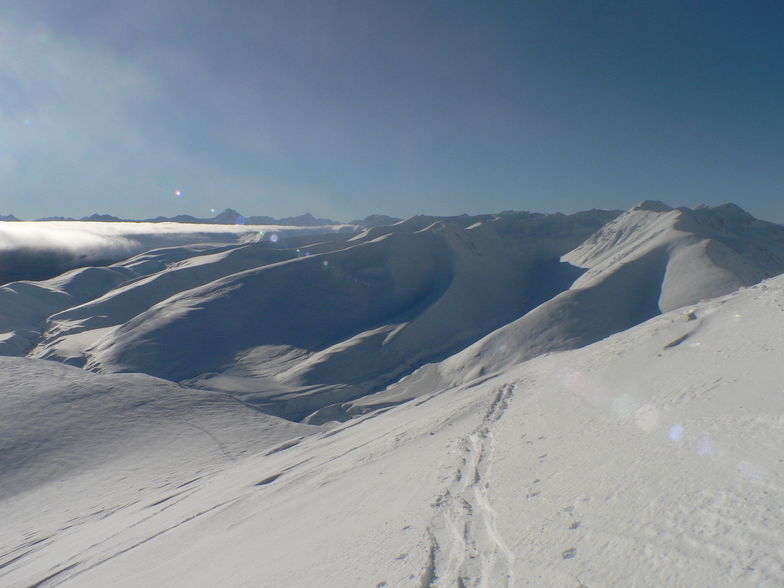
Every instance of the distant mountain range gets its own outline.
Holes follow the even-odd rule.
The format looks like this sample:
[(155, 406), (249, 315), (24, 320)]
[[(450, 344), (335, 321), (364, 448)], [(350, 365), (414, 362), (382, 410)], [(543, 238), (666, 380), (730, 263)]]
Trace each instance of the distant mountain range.
[[(211, 218), (199, 218), (189, 215), (178, 215), (174, 217), (159, 216), (151, 219), (124, 219), (112, 215), (95, 213), (91, 215), (78, 218), (57, 216), (34, 219), (38, 221), (76, 221), (99, 222), (149, 222), (158, 223), (169, 222), (195, 224), (266, 225), (299, 226), (316, 226), (350, 224), (366, 228), (393, 224), (403, 219), (389, 216), (375, 214), (362, 219), (356, 219), (348, 223), (331, 219), (314, 217), (311, 213), (277, 219), (269, 216), (246, 216), (231, 208), (228, 208)], [(0, 215), (0, 221), (18, 221), (22, 220), (10, 214), (8, 215)]]

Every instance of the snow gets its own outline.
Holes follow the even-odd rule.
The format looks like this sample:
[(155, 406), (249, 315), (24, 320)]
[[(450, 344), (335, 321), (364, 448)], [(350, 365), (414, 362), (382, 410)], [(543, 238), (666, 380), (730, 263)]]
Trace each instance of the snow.
[(460, 382), (466, 378), (494, 374), (518, 363), (548, 352), (578, 348), (629, 328), (664, 312), (723, 295), (784, 271), (784, 227), (754, 219), (733, 205), (696, 210), (672, 209), (660, 203), (646, 201), (613, 219), (579, 246), (564, 255), (562, 259), (585, 270), (567, 290), (553, 297), (519, 318), (506, 324), (440, 364), (425, 365), (406, 379), (384, 391), (363, 398), (344, 408), (351, 413), (417, 396), (419, 389), (437, 388)]
[(22, 221), (13, 223), (0, 223), (0, 284), (20, 280), (40, 280), (56, 276), (68, 270), (89, 265), (106, 265), (155, 248), (172, 247), (197, 243), (228, 243), (269, 241), (275, 239), (282, 243), (294, 243), (298, 239), (320, 236), (326, 240), (347, 239), (356, 228), (351, 225), (310, 226), (305, 227), (270, 225), (213, 225), (203, 224), (135, 222)]
[[(781, 356), (784, 321), (784, 277), (732, 295), (663, 315), (583, 349), (543, 356), (481, 383), (468, 383), (282, 445), (279, 451), (240, 456), (179, 489), (147, 485), (130, 500), (111, 500), (127, 491), (103, 478), (106, 467), (70, 472), (69, 486), (90, 486), (92, 496), (116, 507), (100, 514), (78, 508), (84, 502), (62, 493), (40, 514), (41, 487), (28, 496), (4, 500), (4, 562), (19, 556), (0, 570), (5, 585), (27, 585), (43, 580), (75, 586), (213, 585), (326, 586), (347, 585), (428, 586), (498, 586), (659, 585), (771, 586), (784, 582), (781, 535), (784, 493), (782, 444), (784, 397), (781, 374), (771, 370)], [(135, 438), (154, 455), (166, 447), (147, 436)], [(37, 370), (73, 369), (36, 361)], [(102, 450), (107, 462), (122, 443)], [(130, 484), (140, 473), (126, 472)]]
[(784, 227), (756, 220), (734, 205), (688, 210), (648, 200), (622, 214), (594, 211), (570, 216), (521, 213), (448, 218), (416, 217), (348, 239), (304, 234), (285, 245), (241, 241), (183, 244), (151, 250), (106, 267), (77, 269), (43, 282), (15, 282), (0, 288), (0, 353), (0, 384), (0, 586), (414, 586), (776, 586), (784, 584), (784, 452), (784, 373), (779, 367), (784, 345), (784, 274), (784, 242)]
[[(206, 389), (238, 392), (244, 399), (279, 415), (311, 422), (348, 418), (340, 404), (382, 387), (427, 362), (456, 351), (569, 287), (579, 271), (558, 259), (616, 214), (599, 211), (574, 215), (505, 215), (486, 218), (479, 226), (469, 217), (456, 217), (459, 224), (418, 216), (389, 227), (374, 228), (363, 238), (303, 244), (296, 249), (272, 247), (270, 243), (247, 243), (206, 250), (163, 249), (106, 268), (141, 273), (88, 302), (67, 308), (51, 308), (39, 342), (26, 352), (32, 357), (59, 360), (105, 372), (142, 372)], [(277, 362), (279, 348), (292, 360), (284, 371)], [(162, 255), (168, 261), (151, 266)]]

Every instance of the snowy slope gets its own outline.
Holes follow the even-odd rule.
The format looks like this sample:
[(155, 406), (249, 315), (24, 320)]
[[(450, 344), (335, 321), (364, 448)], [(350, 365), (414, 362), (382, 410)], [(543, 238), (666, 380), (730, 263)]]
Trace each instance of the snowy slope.
[[(393, 226), (373, 229), (338, 248), (334, 243), (300, 250), (294, 260), (255, 260), (256, 267), (243, 271), (227, 254), (195, 268), (172, 268), (90, 303), (52, 316), (46, 338), (31, 355), (83, 363), (90, 369), (112, 372), (138, 371), (200, 387), (231, 392), (289, 418), (299, 419), (326, 406), (355, 398), (391, 382), (425, 362), (455, 351), (533, 308), (569, 286), (579, 272), (558, 259), (616, 214), (597, 211), (575, 215), (508, 215), (472, 222), (466, 228), (442, 221), (416, 217)], [(346, 416), (329, 411), (310, 417), (315, 423)]]
[(0, 456), (0, 497), (4, 498), (79, 473), (85, 468), (116, 469), (118, 460), (131, 463), (134, 470), (151, 474), (151, 461), (168, 477), (176, 468), (178, 477), (187, 476), (202, 468), (307, 432), (311, 428), (263, 414), (225, 394), (193, 390), (141, 374), (99, 375), (56, 363), (22, 358), (0, 358), (3, 377), (0, 383), (0, 424), (3, 434)]
[[(754, 287), (662, 315), (583, 349), (546, 355), (508, 369), (494, 377), (427, 394), (416, 401), (370, 414), (272, 450), (242, 457), (184, 486), (180, 495), (148, 484), (139, 488), (134, 501), (115, 499), (125, 489), (103, 480), (107, 465), (93, 456), (95, 467), (73, 472), (73, 479), (114, 508), (100, 513), (66, 495), (49, 494), (43, 514), (39, 496), (14, 496), (2, 501), (0, 580), (4, 585), (127, 586), (276, 586), (299, 587), (364, 586), (427, 587), (468, 586), (778, 586), (784, 583), (784, 510), (784, 393), (780, 360), (784, 351), (784, 276)], [(201, 452), (185, 446), (180, 457), (185, 460)], [(127, 483), (132, 484), (140, 472), (128, 471)], [(89, 456), (90, 439), (80, 442)], [(130, 378), (121, 374), (92, 378)]]
[[(261, 242), (242, 245), (214, 246), (206, 250), (189, 248), (187, 257), (176, 259), (173, 254), (180, 253), (185, 248), (159, 250), (104, 269), (112, 271), (129, 268), (142, 279), (129, 280), (84, 303), (53, 314), (49, 317), (46, 335), (30, 356), (72, 362), (83, 365), (84, 361), (80, 347), (73, 349), (73, 341), (80, 338), (89, 343), (94, 337), (80, 335), (81, 333), (120, 325), (147, 310), (152, 306), (180, 292), (224, 276), (258, 266), (291, 259), (294, 252), (273, 248)], [(147, 276), (139, 275), (140, 269), (159, 269)]]
[(575, 288), (586, 287), (600, 282), (622, 265), (658, 256), (663, 264), (658, 308), (665, 311), (691, 304), (701, 299), (718, 296), (784, 272), (784, 227), (755, 219), (737, 206), (730, 204), (711, 208), (707, 207), (672, 209), (659, 202), (646, 201), (612, 221), (585, 243), (564, 257), (569, 262), (589, 270), (574, 284)]
[[(0, 519), (3, 523), (0, 570), (8, 570), (9, 550), (19, 548), (11, 559), (33, 549), (52, 546), (75, 529), (86, 528), (85, 541), (100, 541), (117, 531), (103, 535), (103, 521), (113, 513), (139, 512), (141, 518), (172, 505), (197, 480), (243, 458), (316, 432), (316, 428), (285, 421), (261, 413), (228, 396), (217, 393), (198, 391), (140, 374), (98, 375), (53, 362), (8, 357), (0, 359)], [(18, 585), (15, 580), (0, 577), (0, 586)]]
[(142, 372), (197, 388), (228, 392), (273, 414), (314, 423), (338, 420), (503, 369), (546, 352), (581, 347), (628, 328), (666, 311), (720, 295), (784, 271), (784, 227), (757, 220), (733, 205), (711, 208), (673, 209), (663, 203), (647, 201), (624, 213), (589, 211), (569, 216), (528, 213), (449, 217), (419, 216), (354, 234), (283, 233), (273, 242), (271, 235), (245, 234), (240, 243), (186, 245), (155, 250), (105, 268), (84, 268), (44, 282), (8, 284), (0, 290), (0, 353), (51, 359), (104, 372)]
[(507, 367), (548, 352), (581, 347), (631, 327), (663, 312), (725, 294), (784, 272), (784, 226), (757, 220), (734, 205), (694, 209), (673, 209), (661, 202), (645, 201), (611, 221), (577, 248), (564, 255), (562, 259), (587, 270), (568, 289), (477, 342), (441, 364), (425, 366), (403, 381), (389, 389), (344, 405), (343, 410), (354, 413), (417, 396), (419, 391), (447, 386), (478, 376), (497, 373)]
[[(64, 222), (34, 222), (0, 223), (0, 284), (0, 337), (0, 355), (25, 355), (39, 343), (48, 317), (100, 297), (112, 290), (149, 274), (164, 271), (190, 257), (202, 255), (207, 251), (216, 253), (245, 244), (265, 241), (269, 248), (276, 243), (293, 247), (302, 240), (328, 243), (345, 241), (350, 235), (340, 233), (352, 227), (342, 225), (331, 227), (308, 227), (193, 225), (175, 223), (89, 222)], [(80, 344), (70, 341), (65, 344), (64, 360), (81, 364)], [(160, 290), (163, 298), (185, 287), (187, 281)], [(60, 358), (57, 351), (43, 349), (33, 352), (33, 356)], [(293, 254), (278, 253), (278, 259), (290, 258)], [(221, 276), (232, 271), (232, 266), (228, 264)], [(41, 283), (28, 280), (49, 278)], [(107, 265), (111, 267), (84, 267), (94, 265)], [(243, 269), (254, 265), (247, 262)]]
[[(182, 290), (228, 274), (266, 263), (293, 258), (298, 244), (305, 242), (327, 249), (336, 247), (351, 236), (340, 232), (343, 227), (211, 226), (162, 223), (41, 222), (19, 224), (19, 231), (0, 226), (0, 278), (8, 274), (60, 273), (55, 269), (123, 259), (105, 267), (79, 267), (42, 282), (17, 281), (0, 286), (0, 354), (51, 358), (83, 365), (81, 347), (90, 337), (57, 342), (51, 349), (52, 337), (60, 333), (65, 336), (88, 330), (89, 325), (111, 326), (125, 321), (157, 302)], [(51, 331), (39, 349), (33, 350), (47, 328)], [(65, 315), (49, 321), (45, 319), (64, 311)], [(145, 253), (124, 259), (137, 250)], [(135, 295), (127, 296), (127, 289), (135, 289)], [(149, 281), (138, 280), (151, 275)]]

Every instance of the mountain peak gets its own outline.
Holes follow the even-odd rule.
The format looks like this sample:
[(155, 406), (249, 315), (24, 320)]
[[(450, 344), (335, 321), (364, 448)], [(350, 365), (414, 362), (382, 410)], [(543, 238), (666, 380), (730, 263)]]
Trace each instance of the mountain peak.
[(120, 218), (112, 215), (106, 214), (93, 213), (92, 215), (83, 217), (78, 220), (85, 221), (89, 221), (93, 222), (97, 221), (106, 222), (117, 222), (122, 220)]
[(668, 212), (673, 210), (673, 208), (666, 204), (660, 201), (656, 200), (644, 200), (632, 208), (632, 210), (636, 210), (658, 212)]
[(245, 224), (246, 220), (244, 216), (235, 210), (230, 208), (226, 208), (225, 210), (213, 218), (212, 221), (213, 223), (222, 224)]
[(282, 218), (277, 221), (280, 224), (284, 225), (307, 226), (332, 225), (340, 224), (340, 222), (331, 219), (314, 217), (311, 213), (307, 212), (302, 215)]

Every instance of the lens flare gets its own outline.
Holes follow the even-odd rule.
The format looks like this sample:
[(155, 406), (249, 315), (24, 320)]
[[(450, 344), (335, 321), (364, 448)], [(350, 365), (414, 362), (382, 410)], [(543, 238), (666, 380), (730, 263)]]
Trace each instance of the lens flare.
[(634, 400), (630, 394), (626, 393), (621, 393), (613, 400), (612, 405), (613, 409), (619, 417), (626, 419), (632, 416), (635, 412), (634, 405), (635, 405)]
[(715, 452), (713, 444), (710, 438), (706, 436), (702, 436), (698, 441), (697, 447), (696, 451), (698, 455), (704, 457), (708, 457), (713, 456)]
[(739, 462), (737, 466), (737, 470), (741, 476), (742, 476), (753, 482), (762, 482), (765, 476), (765, 472), (755, 465), (745, 460)]
[(650, 404), (646, 404), (635, 411), (634, 416), (635, 424), (643, 431), (647, 433), (654, 431), (659, 426), (660, 418), (660, 411), (654, 406)]
[(33, 32), (33, 37), (37, 43), (43, 45), (47, 44), (51, 41), (51, 37), (50, 32), (46, 29), (42, 27), (37, 27)]
[(558, 376), (561, 386), (572, 392), (580, 392), (585, 388), (586, 380), (582, 372), (570, 367), (565, 367), (560, 370)]
[(684, 427), (679, 424), (674, 424), (669, 430), (669, 437), (672, 441), (677, 442), (683, 439)]

